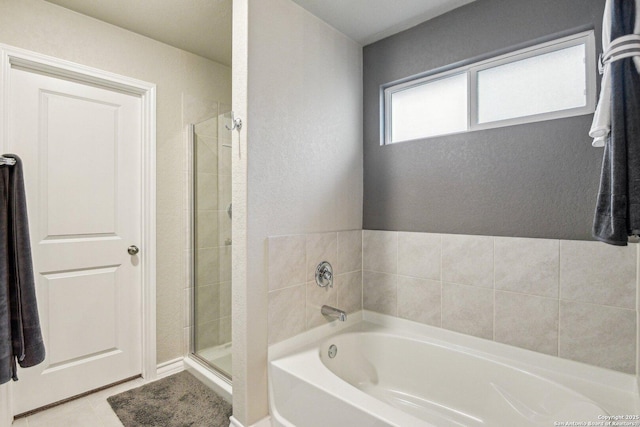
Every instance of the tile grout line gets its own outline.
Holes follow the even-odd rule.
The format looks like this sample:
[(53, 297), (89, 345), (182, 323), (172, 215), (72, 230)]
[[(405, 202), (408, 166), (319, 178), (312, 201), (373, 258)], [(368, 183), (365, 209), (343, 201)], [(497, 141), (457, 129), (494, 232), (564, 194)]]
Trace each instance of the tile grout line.
[(443, 306), (442, 302), (444, 295), (444, 290), (442, 278), (442, 234), (439, 235), (440, 241), (440, 328), (442, 328), (442, 316)]
[(562, 265), (561, 246), (561, 242), (558, 238), (557, 242), (558, 254), (557, 262), (558, 264), (557, 287), (557, 291), (558, 311), (557, 313), (558, 317), (558, 321), (556, 333), (557, 333), (557, 340), (556, 344), (557, 346), (556, 351), (556, 355), (560, 358), (560, 353), (561, 335), (560, 331), (561, 327), (561, 277)]
[(399, 267), (398, 269), (399, 255), (399, 232), (394, 232), (396, 244), (396, 253), (394, 281), (395, 281), (395, 297), (396, 301), (395, 314), (396, 317), (399, 317), (399, 313), (398, 292), (398, 273)]
[(495, 237), (492, 237), (492, 281), (493, 305), (492, 328), (492, 341), (496, 341), (496, 296), (495, 275), (495, 265), (496, 261), (495, 250)]
[(364, 229), (362, 229), (360, 235), (361, 259), (361, 309), (364, 310), (364, 271), (365, 273), (364, 264)]
[(443, 312), (444, 308), (443, 303), (444, 295), (444, 291), (443, 268), (443, 236), (444, 235), (440, 234), (440, 327), (444, 329), (443, 322)]

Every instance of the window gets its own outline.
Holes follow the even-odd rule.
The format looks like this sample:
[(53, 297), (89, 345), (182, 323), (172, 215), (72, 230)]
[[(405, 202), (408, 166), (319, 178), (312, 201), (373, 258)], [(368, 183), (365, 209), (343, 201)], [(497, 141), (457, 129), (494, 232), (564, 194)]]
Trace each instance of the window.
[(442, 73), (416, 77), (383, 87), (384, 117), (382, 124), (383, 144), (389, 144), (443, 135), (593, 113), (595, 106), (595, 44), (593, 30), (541, 44)]
[(391, 120), (392, 141), (396, 142), (465, 131), (467, 127), (467, 89), (468, 83), (467, 74), (463, 73), (429, 81), (391, 93), (390, 100), (393, 112)]

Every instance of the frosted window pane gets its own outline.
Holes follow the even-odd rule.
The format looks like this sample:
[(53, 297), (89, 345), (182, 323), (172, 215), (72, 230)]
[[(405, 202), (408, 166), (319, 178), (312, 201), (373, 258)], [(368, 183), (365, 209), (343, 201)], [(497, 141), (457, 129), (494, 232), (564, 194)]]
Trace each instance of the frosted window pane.
[(477, 73), (478, 95), (478, 123), (484, 123), (586, 106), (586, 97), (585, 44), (571, 47), (483, 70)]
[(391, 139), (392, 143), (433, 136), (465, 131), (467, 130), (467, 73), (456, 75), (395, 92), (391, 96)]

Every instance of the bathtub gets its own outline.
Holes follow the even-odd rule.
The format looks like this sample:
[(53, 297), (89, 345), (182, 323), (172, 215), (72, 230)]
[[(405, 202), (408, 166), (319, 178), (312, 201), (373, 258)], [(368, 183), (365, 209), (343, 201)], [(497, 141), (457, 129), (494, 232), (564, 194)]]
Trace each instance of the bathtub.
[(335, 322), (269, 347), (269, 397), (272, 425), (279, 427), (313, 427), (344, 426), (348, 427), (493, 426), (526, 427), (570, 425), (605, 425), (609, 421), (625, 421), (621, 417), (640, 413), (637, 384), (634, 376), (562, 359), (392, 317), (366, 311), (349, 316), (347, 324)]

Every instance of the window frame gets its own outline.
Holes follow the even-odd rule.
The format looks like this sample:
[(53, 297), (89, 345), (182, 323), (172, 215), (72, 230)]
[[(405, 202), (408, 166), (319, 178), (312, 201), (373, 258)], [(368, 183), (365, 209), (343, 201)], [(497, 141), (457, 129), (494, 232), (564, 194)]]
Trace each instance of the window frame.
[[(511, 52), (443, 71), (435, 70), (380, 86), (381, 112), (382, 117), (380, 121), (381, 131), (381, 145), (392, 145), (405, 142), (435, 138), (443, 136), (522, 124), (590, 114), (594, 113), (596, 105), (596, 66), (595, 35), (593, 29), (520, 49)], [(478, 98), (477, 75), (480, 71), (583, 44), (585, 45), (585, 68), (586, 102), (584, 106), (482, 123), (478, 123)], [(467, 129), (462, 131), (393, 142), (391, 138), (392, 122), (391, 98), (394, 93), (423, 85), (459, 74), (467, 74)]]

